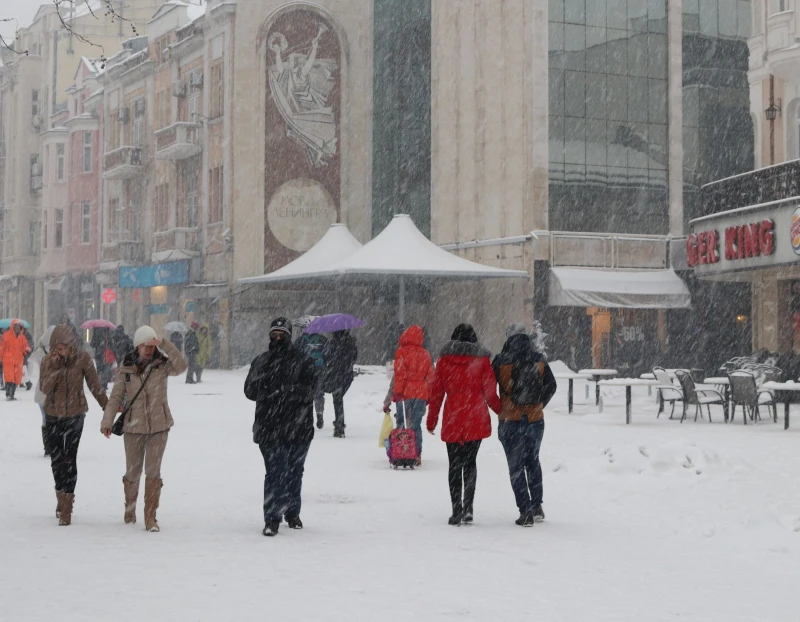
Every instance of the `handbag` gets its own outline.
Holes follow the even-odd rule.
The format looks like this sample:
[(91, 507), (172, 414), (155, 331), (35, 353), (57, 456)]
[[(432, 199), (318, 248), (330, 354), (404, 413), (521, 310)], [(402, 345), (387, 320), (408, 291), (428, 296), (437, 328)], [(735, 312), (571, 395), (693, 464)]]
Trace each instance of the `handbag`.
[(138, 391), (134, 395), (112, 426), (112, 434), (118, 436), (122, 436), (124, 432), (124, 421), (126, 416), (143, 389), (153, 370), (152, 366), (148, 371)]
[(378, 448), (384, 448), (386, 440), (388, 439), (394, 427), (392, 419), (389, 413), (385, 411), (380, 431), (378, 441)]

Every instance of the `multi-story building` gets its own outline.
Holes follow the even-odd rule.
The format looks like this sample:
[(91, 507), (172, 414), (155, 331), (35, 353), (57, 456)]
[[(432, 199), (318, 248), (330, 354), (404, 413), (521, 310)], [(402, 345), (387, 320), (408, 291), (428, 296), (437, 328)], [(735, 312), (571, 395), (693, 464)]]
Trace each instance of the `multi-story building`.
[(171, 320), (210, 322), (216, 359), (227, 361), (227, 304), (230, 258), (226, 170), (232, 169), (229, 110), (232, 58), (234, 3), (212, 2), (205, 8), (171, 1), (163, 5), (147, 23), (148, 36), (127, 41), (121, 52), (110, 59), (103, 77), (104, 145), (103, 237), (100, 281), (117, 292), (117, 306), (108, 309), (110, 319), (130, 327), (146, 322), (158, 329)]
[[(64, 312), (78, 319), (87, 311), (86, 304), (78, 302), (80, 293), (64, 289), (81, 285), (72, 279), (62, 279), (67, 273), (65, 260), (69, 223), (68, 180), (59, 178), (57, 165), (60, 150), (67, 149), (69, 131), (64, 125), (68, 117), (68, 89), (75, 80), (76, 65), (82, 57), (96, 58), (116, 52), (134, 30), (144, 32), (146, 21), (164, 0), (134, 0), (124, 3), (112, 2), (113, 11), (101, 10), (101, 2), (43, 3), (31, 25), (18, 31), (14, 50), (5, 48), (0, 51), (5, 69), (1, 90), (4, 104), (2, 119), (8, 157), (5, 163), (2, 245), (0, 267), (4, 277), (0, 283), (4, 315), (20, 316), (33, 322), (36, 333)], [(44, 166), (48, 150), (50, 163)]]

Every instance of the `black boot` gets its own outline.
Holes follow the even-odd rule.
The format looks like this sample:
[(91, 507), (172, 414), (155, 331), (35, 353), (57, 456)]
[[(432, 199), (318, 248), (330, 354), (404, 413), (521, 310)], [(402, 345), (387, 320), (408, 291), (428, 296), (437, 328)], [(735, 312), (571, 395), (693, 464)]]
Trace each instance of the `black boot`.
[(44, 452), (44, 457), (49, 457), (50, 455), (50, 451), (48, 447), (47, 438), (46, 428), (42, 427), (41, 429), (42, 433), (42, 437)]
[(279, 521), (268, 521), (265, 526), (262, 532), (263, 535), (271, 537), (275, 536), (278, 532), (280, 523)]
[(320, 412), (319, 414), (318, 412), (316, 420), (316, 425), (318, 429), (322, 429), (324, 425), (323, 416)]
[(545, 514), (542, 508), (541, 504), (534, 506), (532, 513), (533, 518), (535, 522), (543, 522), (545, 518)]
[(532, 527), (534, 524), (534, 518), (532, 512), (523, 512), (520, 516), (515, 522), (515, 524), (525, 527)]
[(464, 523), (469, 524), (473, 522), (473, 514), (472, 503), (468, 504), (465, 504), (462, 519)]
[(14, 401), (12, 400), (16, 400), (15, 395), (16, 388), (16, 384), (11, 383), (13, 384), (8, 384), (7, 387), (9, 387), (9, 393), (10, 395), (8, 399)]
[(299, 530), (303, 529), (303, 524), (299, 516), (285, 516), (285, 519), (289, 528), (291, 529), (295, 529)]
[(461, 524), (463, 517), (463, 510), (461, 504), (453, 504), (453, 511), (452, 515), (448, 520), (448, 524), (452, 526), (457, 526)]

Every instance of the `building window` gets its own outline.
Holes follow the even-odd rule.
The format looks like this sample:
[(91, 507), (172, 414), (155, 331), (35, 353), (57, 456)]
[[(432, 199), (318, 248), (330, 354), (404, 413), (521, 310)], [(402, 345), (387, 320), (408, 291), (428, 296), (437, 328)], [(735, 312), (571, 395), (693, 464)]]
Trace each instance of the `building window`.
[(142, 192), (141, 185), (137, 184), (131, 189), (129, 189), (129, 195), (131, 198), (130, 221), (129, 223), (130, 239), (137, 242), (140, 238), (141, 232)]
[(63, 248), (63, 228), (64, 224), (63, 219), (63, 209), (54, 209), (54, 248)]
[(145, 103), (143, 99), (137, 101), (134, 105), (134, 119), (132, 129), (132, 142), (134, 147), (141, 147), (143, 142), (144, 121), (145, 115)]
[(224, 115), (224, 64), (222, 58), (210, 67), (211, 72), (210, 109), (210, 118), (216, 118)]
[(188, 121), (195, 123), (198, 121), (199, 115), (200, 93), (193, 93), (188, 102)]
[(43, 170), (43, 177), (44, 185), (48, 185), (50, 182), (50, 147), (48, 144), (45, 148), (45, 156)]
[(57, 181), (63, 181), (65, 174), (65, 144), (57, 144), (56, 147), (56, 177)]
[(90, 173), (92, 170), (92, 132), (83, 132), (83, 173)]
[(223, 205), (224, 167), (221, 165), (209, 170), (209, 202), (208, 223), (211, 224), (222, 222), (223, 218)]
[(49, 211), (45, 209), (42, 214), (43, 215), (42, 228), (42, 249), (46, 251), (48, 248), (48, 229)]
[(28, 255), (34, 255), (38, 254), (38, 244), (39, 222), (29, 222), (28, 233)]
[(783, 12), (788, 10), (788, 0), (771, 0), (772, 10), (772, 14)]
[(36, 117), (36, 116), (40, 115), (40, 104), (39, 97), (40, 91), (36, 89), (32, 90), (31, 107), (31, 113), (32, 117)]
[(81, 206), (81, 244), (90, 244), (91, 219), (91, 204), (87, 202), (83, 202)]
[(155, 227), (155, 231), (168, 231), (170, 218), (169, 207), (169, 184), (159, 184), (155, 189), (154, 205)]
[(164, 89), (156, 94), (156, 123), (157, 129), (161, 129), (169, 125), (171, 120), (170, 93), (168, 89)]
[(110, 223), (110, 227), (107, 233), (107, 239), (111, 242), (118, 242), (124, 239), (124, 235), (120, 226), (119, 217), (119, 198), (109, 199), (108, 208), (108, 222)]
[(199, 199), (198, 194), (199, 162), (193, 159), (181, 166), (180, 173), (180, 196), (178, 202), (178, 212), (176, 218), (177, 226), (184, 226), (190, 228), (195, 228), (199, 225), (198, 212)]

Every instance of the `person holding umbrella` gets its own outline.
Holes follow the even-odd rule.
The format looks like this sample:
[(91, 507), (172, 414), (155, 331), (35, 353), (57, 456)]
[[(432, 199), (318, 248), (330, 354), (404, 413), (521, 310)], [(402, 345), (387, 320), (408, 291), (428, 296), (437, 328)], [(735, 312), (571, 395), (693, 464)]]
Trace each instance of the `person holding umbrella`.
[(0, 358), (3, 364), (3, 373), (5, 385), (6, 399), (10, 401), (15, 400), (16, 387), (22, 383), (24, 360), (30, 349), (28, 342), (23, 332), (24, 327), (22, 321), (15, 319), (11, 322), (10, 329), (5, 332), (0, 343)]
[(327, 332), (333, 334), (323, 350), (323, 358), (324, 362), (322, 388), (325, 393), (331, 393), (333, 397), (335, 419), (333, 437), (338, 438), (344, 438), (346, 426), (343, 399), (354, 379), (354, 368), (358, 355), (357, 344), (349, 329), (364, 326), (364, 322), (348, 314), (332, 314), (315, 319), (305, 330), (306, 333), (314, 333)]

